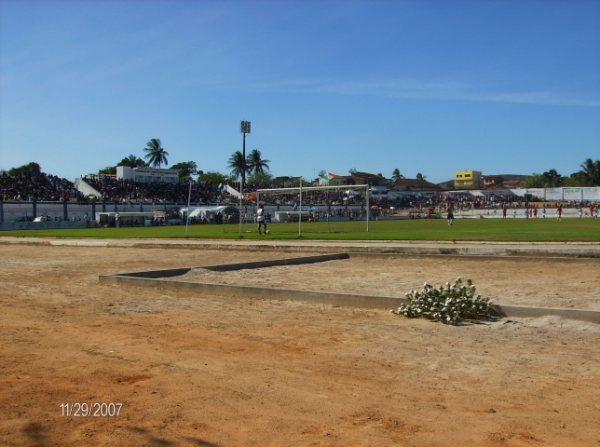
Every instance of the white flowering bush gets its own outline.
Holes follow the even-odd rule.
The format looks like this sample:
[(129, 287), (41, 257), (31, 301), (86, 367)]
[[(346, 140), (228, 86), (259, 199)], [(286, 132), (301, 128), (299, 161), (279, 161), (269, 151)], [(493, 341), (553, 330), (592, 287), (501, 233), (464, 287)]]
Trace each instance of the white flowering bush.
[(412, 290), (405, 295), (409, 302), (392, 311), (394, 314), (407, 316), (411, 318), (424, 317), (432, 320), (455, 325), (466, 319), (478, 320), (491, 318), (493, 302), (488, 298), (483, 298), (476, 294), (476, 289), (471, 280), (467, 280), (466, 285), (460, 277), (453, 284), (447, 283), (443, 286), (436, 288), (426, 282), (421, 291)]

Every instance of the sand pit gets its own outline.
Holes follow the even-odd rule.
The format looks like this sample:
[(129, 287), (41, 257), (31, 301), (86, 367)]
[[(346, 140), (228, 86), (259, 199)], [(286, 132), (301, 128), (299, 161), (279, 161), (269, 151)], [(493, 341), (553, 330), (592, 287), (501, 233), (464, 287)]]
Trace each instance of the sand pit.
[(360, 294), (393, 297), (402, 297), (412, 289), (421, 289), (425, 281), (437, 286), (453, 281), (458, 277), (474, 280), (478, 293), (500, 303), (546, 307), (561, 307), (600, 310), (600, 260), (555, 260), (507, 259), (444, 257), (372, 256), (354, 256), (347, 260), (338, 260), (293, 266), (277, 266), (264, 268), (217, 272), (204, 269), (196, 269), (172, 279), (232, 285), (244, 285), (325, 292)]
[[(156, 249), (10, 246), (0, 246), (0, 370), (3, 391), (0, 395), (0, 438), (2, 445), (228, 446), (283, 445), (387, 446), (398, 445), (431, 446), (467, 445), (488, 446), (588, 446), (600, 443), (597, 421), (600, 410), (600, 326), (553, 317), (504, 320), (496, 323), (456, 327), (397, 317), (385, 312), (276, 301), (199, 296), (192, 293), (98, 283), (98, 276), (124, 272), (289, 257), (283, 253)], [(598, 308), (598, 263), (589, 261), (482, 260), (447, 258), (402, 258), (380, 262), (374, 258), (351, 258), (352, 274), (342, 280), (335, 265), (294, 266), (295, 272), (251, 274), (244, 280), (272, 286), (277, 281), (304, 286), (366, 288), (396, 295), (427, 281), (444, 282), (459, 275), (474, 279), (481, 293), (503, 302)], [(77, 417), (61, 415), (61, 403), (123, 403), (118, 417)], [(365, 286), (366, 268), (377, 274)]]

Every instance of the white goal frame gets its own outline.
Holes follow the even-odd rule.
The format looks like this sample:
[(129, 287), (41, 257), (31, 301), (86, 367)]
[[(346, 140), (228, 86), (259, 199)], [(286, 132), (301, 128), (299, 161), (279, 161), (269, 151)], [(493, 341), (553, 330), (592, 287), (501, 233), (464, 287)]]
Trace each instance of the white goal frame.
[(365, 193), (366, 207), (366, 232), (370, 232), (370, 205), (369, 190), (370, 186), (366, 184), (352, 185), (326, 186), (313, 186), (303, 187), (301, 180), (299, 187), (281, 188), (257, 189), (256, 192), (256, 208), (258, 209), (260, 202), (260, 193), (271, 193), (280, 192), (293, 194), (294, 193), (299, 193), (299, 206), (300, 212), (298, 216), (298, 234), (301, 235), (302, 209), (302, 193), (310, 191), (341, 190), (340, 189), (360, 190), (364, 189)]

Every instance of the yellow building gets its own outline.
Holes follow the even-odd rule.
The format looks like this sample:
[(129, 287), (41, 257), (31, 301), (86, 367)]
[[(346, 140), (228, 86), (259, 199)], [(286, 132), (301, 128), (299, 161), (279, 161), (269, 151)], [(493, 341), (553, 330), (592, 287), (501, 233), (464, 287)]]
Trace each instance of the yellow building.
[(454, 173), (454, 189), (481, 189), (482, 184), (481, 179), (482, 181), (481, 171), (465, 170), (463, 171), (458, 171)]

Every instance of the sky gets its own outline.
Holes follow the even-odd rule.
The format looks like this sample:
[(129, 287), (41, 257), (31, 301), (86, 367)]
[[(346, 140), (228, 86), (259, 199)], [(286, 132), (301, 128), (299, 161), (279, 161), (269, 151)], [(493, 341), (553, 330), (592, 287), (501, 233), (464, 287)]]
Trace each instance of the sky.
[(600, 0), (576, 1), (450, 1), (354, 1), (350, 0), (242, 1), (168, 1), (0, 0), (0, 171), (37, 161), (45, 172), (72, 179), (115, 164), (128, 155), (144, 156), (144, 147), (151, 138), (160, 138), (170, 164), (194, 160), (201, 170), (228, 173), (227, 161), (234, 151), (242, 150), (241, 120), (250, 120), (253, 128), (246, 139), (246, 151), (259, 148), (274, 176), (301, 176), (312, 180), (321, 169), (341, 176), (354, 169), (390, 177), (396, 167), (408, 179), (421, 172), (431, 182), (449, 181), (457, 170), (474, 169), (486, 175), (540, 173), (554, 168), (564, 176), (579, 170), (585, 158), (600, 159)]

